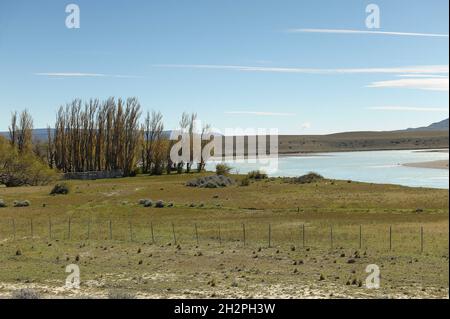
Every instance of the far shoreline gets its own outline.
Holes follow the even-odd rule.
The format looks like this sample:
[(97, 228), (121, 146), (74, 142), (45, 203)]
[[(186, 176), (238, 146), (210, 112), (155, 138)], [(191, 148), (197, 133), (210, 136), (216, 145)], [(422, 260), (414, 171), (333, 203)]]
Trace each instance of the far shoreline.
[(399, 148), (395, 149), (387, 148), (381, 149), (383, 148), (377, 149), (367, 149), (345, 150), (327, 150), (315, 152), (311, 151), (311, 152), (307, 151), (303, 152), (280, 152), (277, 154), (281, 157), (286, 157), (309, 156), (328, 156), (329, 153), (342, 153), (365, 152), (389, 151), (412, 151), (416, 152), (445, 153), (449, 153), (449, 147), (443, 148), (403, 148), (405, 149)]
[(402, 166), (416, 168), (438, 169), (444, 169), (448, 170), (449, 168), (449, 160), (439, 160), (435, 161), (420, 162), (412, 163), (408, 163), (402, 164)]

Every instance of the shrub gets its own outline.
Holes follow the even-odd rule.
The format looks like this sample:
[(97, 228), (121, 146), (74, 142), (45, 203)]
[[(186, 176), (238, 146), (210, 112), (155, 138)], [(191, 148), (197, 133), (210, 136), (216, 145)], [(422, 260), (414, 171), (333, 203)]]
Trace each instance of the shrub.
[(26, 289), (21, 289), (12, 293), (12, 299), (41, 299), (41, 295), (36, 291), (32, 289), (24, 288)]
[(135, 296), (131, 293), (124, 291), (120, 290), (116, 290), (114, 291), (110, 291), (108, 294), (108, 299), (112, 299), (116, 300), (123, 299), (135, 299)]
[(210, 175), (212, 176), (207, 176), (188, 181), (185, 186), (204, 188), (215, 188), (226, 187), (231, 185), (234, 184), (234, 180), (226, 176), (220, 175)]
[(289, 178), (285, 181), (296, 184), (308, 184), (316, 182), (323, 181), (324, 179), (324, 177), (316, 173), (312, 172), (305, 175), (298, 177)]
[(30, 201), (26, 200), (16, 200), (15, 202), (14, 200), (13, 206), (16, 207), (29, 207), (31, 205)]
[(156, 200), (155, 207), (158, 208), (164, 208), (165, 205), (163, 201), (162, 200), (158, 200), (157, 202)]
[(69, 191), (69, 186), (63, 183), (64, 184), (56, 184), (50, 193), (50, 195), (66, 195), (68, 194), (70, 190)]
[(4, 208), (8, 206), (7, 205), (2, 198), (1, 200), (0, 198), (0, 208)]
[(183, 166), (184, 164), (182, 163), (178, 163), (176, 167), (177, 173), (178, 174), (182, 174), (183, 172)]
[(250, 184), (250, 180), (248, 176), (244, 178), (243, 178), (240, 183), (240, 186), (249, 186)]
[(225, 163), (221, 163), (216, 165), (216, 175), (228, 175), (230, 172), (232, 168), (227, 164)]
[(264, 172), (260, 170), (255, 170), (257, 171), (252, 171), (247, 174), (247, 176), (249, 179), (253, 179), (258, 180), (267, 179), (268, 177), (268, 175)]
[(218, 188), (220, 187), (218, 183), (211, 181), (208, 182), (201, 186), (201, 187), (206, 188)]
[(152, 207), (153, 205), (153, 201), (149, 199), (140, 199), (138, 203), (140, 204), (138, 205), (141, 205), (145, 207)]
[(25, 186), (27, 185), (32, 186), (47, 185), (56, 179), (57, 175), (55, 171), (48, 168), (48, 166), (39, 158), (31, 152), (20, 153), (14, 148), (4, 138), (0, 137), (0, 184), (4, 184), (8, 187)]

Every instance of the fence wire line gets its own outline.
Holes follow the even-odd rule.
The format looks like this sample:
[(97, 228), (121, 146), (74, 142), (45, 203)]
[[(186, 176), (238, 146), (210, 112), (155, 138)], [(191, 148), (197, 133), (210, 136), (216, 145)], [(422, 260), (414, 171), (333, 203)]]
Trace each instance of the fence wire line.
[[(304, 248), (309, 247), (328, 247), (333, 249), (345, 246), (357, 249), (367, 249), (372, 246), (378, 248), (385, 246), (387, 250), (411, 248), (422, 253), (426, 250), (427, 245), (435, 245), (436, 238), (442, 234), (427, 234), (424, 227), (400, 226), (396, 227), (383, 225), (372, 226), (354, 225), (310, 225), (306, 223), (298, 223), (291, 225), (272, 223), (252, 223), (246, 222), (220, 223), (208, 222), (176, 223), (168, 221), (160, 221), (156, 223), (151, 219), (137, 219), (123, 217), (67, 218), (52, 218), (14, 218), (0, 222), (0, 240), (16, 239), (79, 240), (88, 240), (145, 241), (155, 243), (164, 243), (171, 242), (176, 245), (183, 242), (187, 242), (196, 244), (216, 242), (220, 244), (224, 242), (232, 242), (239, 243), (243, 246), (254, 244), (270, 247), (285, 244), (297, 245)], [(442, 235), (448, 237), (448, 233)]]

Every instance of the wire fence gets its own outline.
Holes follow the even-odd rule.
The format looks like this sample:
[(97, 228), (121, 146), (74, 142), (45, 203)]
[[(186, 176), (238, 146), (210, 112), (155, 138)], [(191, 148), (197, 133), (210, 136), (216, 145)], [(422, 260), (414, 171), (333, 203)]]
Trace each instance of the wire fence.
[(232, 243), (242, 247), (250, 246), (269, 247), (275, 247), (283, 245), (291, 245), (303, 248), (313, 247), (334, 249), (339, 248), (370, 249), (421, 253), (430, 252), (440, 253), (448, 250), (448, 230), (431, 228), (427, 231), (425, 226), (372, 224), (366, 225), (331, 225), (302, 222), (289, 223), (239, 222), (175, 222), (136, 218), (55, 218), (24, 218), (2, 219), (0, 223), (0, 241), (26, 240), (91, 241), (107, 241), (144, 242), (156, 244), (188, 244), (197, 245), (214, 243), (219, 244)]

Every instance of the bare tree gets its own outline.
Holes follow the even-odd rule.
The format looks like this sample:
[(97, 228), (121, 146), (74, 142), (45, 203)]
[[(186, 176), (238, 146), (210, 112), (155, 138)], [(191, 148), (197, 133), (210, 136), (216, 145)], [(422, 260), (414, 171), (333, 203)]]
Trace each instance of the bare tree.
[(49, 168), (53, 169), (55, 166), (55, 145), (53, 136), (52, 131), (52, 130), (49, 125), (47, 128), (47, 161)]
[(163, 164), (158, 157), (158, 163), (156, 163), (156, 156), (155, 152), (160, 150), (160, 145), (162, 137), (164, 126), (162, 121), (163, 115), (159, 112), (153, 111), (147, 113), (143, 126), (144, 136), (142, 143), (142, 161), (143, 173), (153, 173), (162, 171), (159, 166)]
[(140, 104), (136, 98), (128, 98), (126, 103), (126, 107), (124, 121), (124, 126), (123, 130), (124, 138), (122, 149), (123, 153), (122, 160), (124, 161), (121, 165), (123, 169), (126, 176), (130, 176), (133, 172), (133, 170), (136, 166), (136, 161), (138, 148), (138, 144), (140, 139), (139, 120), (141, 113), (141, 108)]
[(14, 147), (17, 145), (18, 131), (17, 118), (18, 116), (17, 111), (16, 111), (11, 114), (11, 126), (10, 124), (9, 129), (10, 143), (13, 148)]
[(186, 164), (186, 170), (188, 174), (189, 172), (190, 174), (193, 163), (193, 159), (194, 139), (194, 134), (197, 132), (194, 132), (195, 128), (195, 123), (197, 119), (197, 115), (196, 113), (192, 113), (189, 118), (188, 130), (189, 136), (189, 149), (190, 147), (189, 156), (189, 160)]
[(205, 168), (206, 165), (205, 160), (203, 157), (203, 150), (206, 145), (208, 142), (208, 140), (206, 139), (211, 133), (211, 126), (210, 124), (206, 124), (202, 127), (201, 140), (201, 150), (200, 161), (198, 164), (197, 170), (198, 172), (202, 172)]
[[(12, 134), (16, 136), (16, 142), (13, 144), (16, 145), (20, 153), (28, 152), (32, 151), (32, 140), (33, 124), (33, 120), (30, 114), (27, 110), (20, 113), (18, 127), (16, 127), (16, 132)], [(12, 122), (16, 121), (14, 118)], [(12, 115), (15, 117), (15, 114)]]

